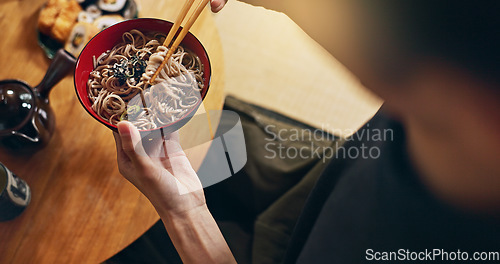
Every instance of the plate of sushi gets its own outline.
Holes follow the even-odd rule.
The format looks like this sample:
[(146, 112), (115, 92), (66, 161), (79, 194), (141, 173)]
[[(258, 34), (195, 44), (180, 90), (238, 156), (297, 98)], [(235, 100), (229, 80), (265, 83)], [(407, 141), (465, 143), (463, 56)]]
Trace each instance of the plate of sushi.
[(138, 17), (138, 6), (134, 0), (48, 0), (41, 9), (39, 16), (37, 30), (39, 44), (49, 58), (53, 57), (57, 50), (63, 48), (72, 54), (77, 57), (91, 38), (104, 29), (121, 21), (132, 19)]

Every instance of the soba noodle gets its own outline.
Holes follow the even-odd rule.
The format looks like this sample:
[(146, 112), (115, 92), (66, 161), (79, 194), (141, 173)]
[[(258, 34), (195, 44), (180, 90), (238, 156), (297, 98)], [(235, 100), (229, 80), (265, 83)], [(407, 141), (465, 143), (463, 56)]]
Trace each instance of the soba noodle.
[(128, 120), (140, 129), (144, 130), (157, 128), (179, 120), (201, 100), (200, 92), (203, 87), (203, 66), (199, 58), (192, 52), (180, 46), (165, 65), (155, 80), (154, 85), (149, 87), (148, 82), (166, 55), (168, 49), (161, 44), (166, 35), (159, 34), (147, 36), (136, 29), (122, 35), (122, 43), (118, 44), (111, 50), (104, 53), (94, 60), (94, 70), (90, 74), (88, 85), (89, 98), (92, 104), (92, 109), (102, 118), (115, 125), (121, 120)]

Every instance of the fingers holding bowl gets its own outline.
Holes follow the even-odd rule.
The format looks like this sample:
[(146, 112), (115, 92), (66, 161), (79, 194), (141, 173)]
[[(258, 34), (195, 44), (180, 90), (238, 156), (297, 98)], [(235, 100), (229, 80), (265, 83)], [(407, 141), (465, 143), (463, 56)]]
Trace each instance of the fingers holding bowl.
[(133, 162), (135, 166), (140, 167), (150, 166), (152, 165), (144, 148), (141, 142), (141, 137), (139, 132), (136, 127), (129, 122), (125, 121), (121, 121), (117, 126), (119, 134), (119, 141), (121, 149), (126, 156)]

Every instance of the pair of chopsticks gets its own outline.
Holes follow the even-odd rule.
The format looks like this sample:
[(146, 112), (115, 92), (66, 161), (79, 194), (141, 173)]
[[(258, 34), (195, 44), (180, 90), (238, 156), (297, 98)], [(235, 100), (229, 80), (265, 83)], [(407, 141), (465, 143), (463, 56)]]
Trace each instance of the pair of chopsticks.
[(176, 50), (177, 48), (189, 31), (189, 30), (201, 13), (210, 0), (202, 0), (198, 5), (195, 10), (192, 14), (171, 46), (169, 46), (173, 40), (186, 16), (189, 11), (193, 5), (194, 0), (186, 0), (185, 4), (181, 10), (163, 44), (163, 45), (169, 49), (164, 59), (149, 81), (149, 84), (152, 85), (161, 70), (165, 65)]

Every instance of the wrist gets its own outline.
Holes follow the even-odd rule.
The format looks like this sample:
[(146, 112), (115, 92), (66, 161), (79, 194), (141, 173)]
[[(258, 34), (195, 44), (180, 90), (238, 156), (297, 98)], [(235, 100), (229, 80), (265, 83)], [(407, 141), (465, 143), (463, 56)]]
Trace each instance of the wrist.
[(141, 191), (148, 199), (155, 208), (161, 219), (175, 217), (176, 218), (188, 217), (191, 213), (207, 210), (206, 202), (203, 189), (194, 190), (187, 193), (184, 193), (177, 188), (165, 188), (160, 184), (152, 185), (142, 185)]
[(206, 204), (202, 203), (187, 209), (158, 209), (157, 207), (157, 211), (162, 221), (171, 222), (175, 221), (176, 222), (192, 222), (201, 216), (209, 215), (211, 218), (211, 214)]
[(162, 220), (169, 235), (180, 256), (184, 263), (236, 263), (228, 246), (225, 241), (223, 236), (218, 227), (216, 222), (212, 216), (206, 204), (192, 209), (180, 212), (166, 212), (161, 215)]

